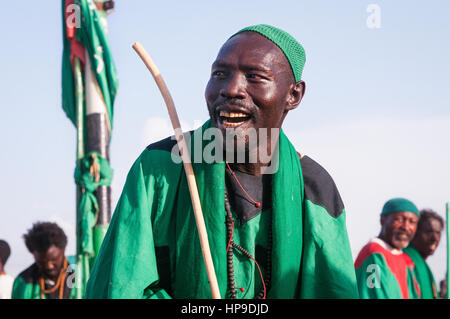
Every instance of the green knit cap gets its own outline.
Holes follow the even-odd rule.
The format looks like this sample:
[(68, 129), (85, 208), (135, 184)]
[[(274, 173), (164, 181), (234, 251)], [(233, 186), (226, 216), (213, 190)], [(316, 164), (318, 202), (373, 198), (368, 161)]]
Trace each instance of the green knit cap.
[(403, 198), (395, 198), (391, 199), (385, 203), (382, 210), (381, 215), (384, 215), (396, 212), (403, 212), (401, 211), (411, 212), (415, 214), (420, 218), (420, 213), (416, 205), (407, 199)]
[(250, 26), (242, 29), (230, 37), (231, 38), (240, 33), (247, 31), (251, 31), (256, 32), (262, 35), (270, 40), (278, 46), (282, 50), (289, 62), (296, 82), (301, 80), (302, 73), (305, 62), (305, 52), (303, 47), (296, 39), (286, 32), (282, 30), (272, 26), (264, 24), (260, 24), (258, 25)]

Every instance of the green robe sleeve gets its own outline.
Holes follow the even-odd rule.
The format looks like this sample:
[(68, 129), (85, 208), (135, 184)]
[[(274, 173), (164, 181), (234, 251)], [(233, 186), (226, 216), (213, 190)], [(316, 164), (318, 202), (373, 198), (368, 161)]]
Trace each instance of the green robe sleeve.
[[(169, 294), (159, 286), (159, 280), (155, 250), (153, 223), (157, 223), (158, 215), (165, 210), (164, 204), (169, 202), (168, 194), (176, 193), (158, 172), (165, 161), (158, 157), (158, 151), (145, 150), (134, 164), (129, 173), (122, 193), (116, 208), (86, 288), (86, 298), (102, 299), (107, 298), (121, 299), (162, 298), (170, 298)], [(165, 167), (165, 170), (177, 174), (176, 170)]]
[(12, 299), (40, 299), (40, 288), (37, 281), (34, 277), (35, 276), (34, 272), (36, 268), (35, 264), (32, 265), (20, 273), (15, 279), (13, 285), (11, 296)]
[(304, 234), (300, 298), (341, 298), (350, 299), (359, 298), (350, 244), (346, 227), (346, 212), (338, 190), (332, 178), (324, 168), (307, 156), (303, 156), (300, 161), (302, 166), (302, 171), (304, 182)]
[(356, 269), (356, 273), (360, 297), (364, 299), (403, 299), (397, 280), (390, 270), (383, 256), (377, 252), (368, 256), (361, 265)]
[(338, 298), (353, 299), (359, 297), (356, 282), (355, 272), (353, 262), (346, 226), (345, 211), (336, 218), (332, 216), (322, 207), (306, 199), (305, 222), (305, 236), (302, 279), (302, 298)]
[(16, 277), (14, 281), (11, 295), (11, 299), (25, 299), (22, 297), (24, 294), (24, 286), (25, 286), (23, 281), (20, 277)]
[(11, 297), (11, 299), (38, 299), (40, 298), (39, 293), (39, 286), (31, 284), (32, 283), (26, 283), (22, 277), (18, 276), (14, 281), (13, 286)]

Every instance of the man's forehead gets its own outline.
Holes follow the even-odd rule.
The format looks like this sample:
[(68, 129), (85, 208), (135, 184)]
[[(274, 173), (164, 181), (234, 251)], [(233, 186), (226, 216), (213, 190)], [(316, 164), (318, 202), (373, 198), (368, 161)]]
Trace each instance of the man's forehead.
[(35, 251), (34, 254), (40, 258), (51, 257), (59, 256), (64, 253), (64, 250), (54, 245), (51, 245), (46, 251), (42, 252)]
[[(266, 63), (263, 58), (256, 61), (258, 62), (246, 61), (240, 61), (239, 66), (239, 68), (248, 71), (256, 70), (261, 71), (269, 72), (273, 71), (269, 63)], [(226, 56), (221, 56), (223, 57), (218, 57), (218, 59), (213, 63), (213, 67), (218, 68), (230, 68), (234, 67), (235, 64), (230, 58)]]
[(425, 219), (423, 223), (423, 228), (430, 229), (442, 229), (442, 227), (441, 222), (436, 218), (430, 217), (426, 219)]
[(388, 215), (392, 216), (392, 218), (399, 217), (403, 217), (410, 218), (419, 219), (417, 215), (413, 212), (407, 211), (397, 211), (399, 212), (394, 212)]

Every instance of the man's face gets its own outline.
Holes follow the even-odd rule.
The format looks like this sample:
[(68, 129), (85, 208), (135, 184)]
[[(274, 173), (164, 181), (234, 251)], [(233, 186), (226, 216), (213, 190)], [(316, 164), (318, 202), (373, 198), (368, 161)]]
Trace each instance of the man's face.
[(442, 227), (440, 222), (435, 218), (426, 218), (421, 224), (421, 225), (412, 241), (413, 245), (420, 254), (425, 258), (426, 258), (434, 253), (440, 241), (441, 237)]
[(221, 130), (224, 137), (227, 129), (241, 131), (240, 138), (245, 138), (246, 130), (253, 128), (257, 131), (261, 128), (280, 128), (288, 110), (292, 108), (287, 101), (290, 94), (290, 90), (295, 84), (293, 74), (287, 59), (279, 47), (261, 35), (254, 32), (243, 32), (230, 39), (224, 44), (212, 66), (210, 79), (206, 88), (205, 95), (208, 109), (213, 125)]
[(416, 231), (418, 219), (417, 215), (411, 212), (395, 212), (387, 215), (381, 216), (381, 219), (380, 219), (382, 227), (382, 239), (390, 245), (395, 248), (400, 249), (406, 248), (413, 237)]
[(64, 260), (64, 250), (53, 245), (45, 252), (33, 252), (34, 258), (40, 272), (45, 277), (49, 279), (56, 279), (58, 276), (63, 266)]

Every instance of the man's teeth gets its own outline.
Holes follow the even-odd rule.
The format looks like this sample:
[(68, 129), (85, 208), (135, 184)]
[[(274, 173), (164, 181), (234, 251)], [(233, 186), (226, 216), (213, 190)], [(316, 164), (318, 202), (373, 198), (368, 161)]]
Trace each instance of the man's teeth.
[(219, 115), (222, 117), (236, 118), (241, 117), (248, 117), (249, 115), (244, 113), (238, 112), (231, 112), (221, 111)]

